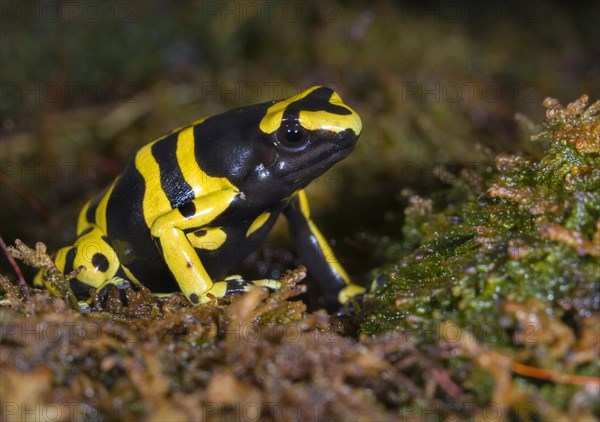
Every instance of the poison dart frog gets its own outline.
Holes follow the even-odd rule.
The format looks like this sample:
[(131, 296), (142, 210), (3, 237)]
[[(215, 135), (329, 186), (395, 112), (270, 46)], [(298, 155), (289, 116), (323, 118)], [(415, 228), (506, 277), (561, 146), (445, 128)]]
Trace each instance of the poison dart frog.
[[(192, 304), (206, 303), (211, 296), (222, 297), (260, 283), (273, 287), (274, 280), (250, 281), (234, 278), (217, 281), (242, 259), (256, 249), (265, 238), (280, 214), (286, 216), (301, 259), (311, 277), (321, 288), (327, 307), (338, 307), (349, 299), (364, 292), (364, 288), (352, 283), (333, 253), (331, 248), (311, 218), (305, 187), (314, 179), (351, 153), (362, 130), (362, 123), (358, 114), (344, 103), (337, 92), (327, 87), (316, 86), (290, 98), (235, 109), (177, 129), (139, 149), (113, 183), (83, 207), (78, 217), (77, 238), (74, 244), (60, 249), (53, 260), (64, 274), (80, 266), (85, 267), (70, 284), (77, 298), (89, 296), (89, 288), (101, 290), (110, 285), (144, 284), (154, 293), (181, 291)], [(36, 277), (35, 284), (55, 292), (42, 270)]]

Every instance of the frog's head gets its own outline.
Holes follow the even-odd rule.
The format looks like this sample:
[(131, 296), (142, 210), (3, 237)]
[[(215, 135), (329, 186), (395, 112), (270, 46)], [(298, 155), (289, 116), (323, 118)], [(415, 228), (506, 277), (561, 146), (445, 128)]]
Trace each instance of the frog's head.
[(237, 188), (262, 202), (280, 200), (303, 188), (336, 163), (350, 154), (362, 130), (361, 119), (355, 111), (343, 103), (339, 95), (331, 88), (315, 86), (291, 98), (240, 108), (208, 119), (197, 127), (197, 151), (203, 170), (209, 174), (227, 177)]
[(362, 123), (358, 114), (344, 103), (338, 94), (332, 88), (315, 86), (291, 98), (274, 102), (266, 111), (259, 124), (262, 140), (270, 145), (268, 149), (263, 149), (265, 155), (263, 161), (265, 169), (269, 169), (273, 177), (295, 190), (301, 189), (336, 163), (350, 154), (362, 130)]

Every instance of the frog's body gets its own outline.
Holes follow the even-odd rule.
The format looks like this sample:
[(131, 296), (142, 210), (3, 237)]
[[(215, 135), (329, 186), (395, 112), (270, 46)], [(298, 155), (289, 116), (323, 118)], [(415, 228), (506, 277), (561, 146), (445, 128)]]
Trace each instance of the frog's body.
[[(208, 301), (209, 294), (220, 297), (241, 287), (227, 282), (213, 282), (260, 245), (281, 213), (287, 217), (301, 256), (312, 278), (319, 283), (329, 306), (345, 302), (350, 297), (363, 292), (362, 287), (352, 284), (311, 219), (304, 189), (311, 181), (350, 153), (362, 129), (360, 118), (333, 90), (323, 87), (313, 87), (292, 98), (241, 108), (199, 121), (174, 131), (138, 150), (119, 177), (103, 192), (84, 206), (79, 217), (77, 230), (78, 238), (73, 245), (60, 249), (55, 258), (57, 266), (66, 273), (82, 264), (85, 268), (71, 284), (78, 297), (86, 295), (90, 287), (100, 289), (117, 280), (126, 280), (149, 287), (154, 292), (172, 292), (180, 289), (193, 304)], [(36, 284), (45, 284), (43, 274), (38, 274)]]

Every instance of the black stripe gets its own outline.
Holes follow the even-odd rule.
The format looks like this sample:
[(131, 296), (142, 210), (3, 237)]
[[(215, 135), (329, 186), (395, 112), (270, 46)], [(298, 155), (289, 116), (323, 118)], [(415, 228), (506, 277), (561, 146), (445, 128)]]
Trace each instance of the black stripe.
[(299, 110), (295, 109), (290, 109), (288, 106), (284, 112), (282, 119), (282, 122), (286, 121), (290, 121), (297, 122), (299, 119), (299, 114), (300, 114)]
[(79, 232), (78, 237), (81, 237), (87, 234), (93, 230), (93, 227), (89, 227), (85, 229), (80, 233)]
[(329, 101), (334, 92), (331, 88), (322, 87), (313, 91), (305, 97), (289, 105), (288, 109), (292, 108), (294, 109), (306, 111), (323, 111), (334, 114), (343, 115), (350, 115), (351, 111), (347, 108), (342, 106), (330, 103)]
[(78, 247), (74, 246), (67, 252), (65, 259), (65, 265), (63, 271), (64, 274), (66, 275), (73, 271), (73, 266), (74, 262), (77, 252), (77, 248)]
[(100, 202), (106, 191), (107, 190), (104, 190), (92, 200), (87, 210), (86, 215), (87, 222), (93, 224), (96, 224), (95, 217), (96, 210)]
[[(126, 267), (136, 278), (154, 291), (159, 292), (177, 291), (177, 286), (150, 233), (150, 229), (146, 224), (143, 207), (143, 201), (146, 188), (146, 183), (141, 173), (136, 167), (134, 155), (115, 184), (107, 205), (106, 219), (108, 240), (103, 238), (115, 251), (120, 262), (120, 266)], [(158, 183), (158, 180), (152, 180), (148, 183)], [(125, 279), (129, 278), (121, 275)], [(158, 179), (158, 175), (154, 176)]]
[(96, 220), (95, 216), (98, 205), (112, 186), (112, 184), (105, 188), (97, 195), (93, 199), (90, 203), (86, 213), (86, 218), (89, 224), (96, 224)]
[(104, 189), (91, 201), (86, 213), (86, 218), (88, 222), (88, 223), (95, 224), (96, 222), (95, 216), (97, 208), (100, 202), (111, 187), (111, 184)]
[[(159, 166), (160, 174), (161, 187), (170, 202), (171, 208), (174, 209), (190, 201), (194, 198), (194, 193), (192, 188), (185, 180), (181, 171), (176, 155), (177, 141), (179, 131), (153, 144), (152, 149), (152, 154)], [(189, 159), (194, 159), (194, 157), (189, 157)]]
[(130, 232), (144, 236), (146, 233), (141, 234), (140, 229), (146, 227), (143, 210), (143, 202), (146, 186), (143, 176), (135, 166), (134, 159), (132, 159), (116, 183), (107, 204), (106, 217), (107, 230), (106, 237), (102, 239), (108, 244), (112, 246), (114, 241), (121, 238), (120, 236)]
[(180, 212), (185, 218), (189, 218), (193, 217), (196, 213), (196, 208), (193, 202), (188, 202), (184, 204), (178, 207), (178, 208)]
[(207, 175), (217, 177), (225, 177), (235, 185), (244, 183), (246, 175), (241, 170), (239, 154), (244, 146), (251, 145), (266, 135), (260, 131), (259, 124), (269, 106), (274, 102), (269, 102), (233, 110), (208, 118), (201, 123), (193, 126), (195, 145), (194, 153), (197, 164)]

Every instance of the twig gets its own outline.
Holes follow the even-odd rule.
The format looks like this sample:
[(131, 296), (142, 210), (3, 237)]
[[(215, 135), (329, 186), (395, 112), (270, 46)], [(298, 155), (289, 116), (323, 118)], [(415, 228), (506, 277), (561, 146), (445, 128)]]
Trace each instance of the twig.
[(25, 301), (29, 301), (30, 295), (29, 288), (25, 280), (20, 268), (12, 256), (8, 251), (7, 247), (4, 241), (0, 235), (0, 245), (4, 253), (16, 274), (19, 283), (23, 292)]
[(593, 385), (600, 386), (600, 378), (592, 376), (579, 375), (562, 373), (543, 368), (534, 367), (516, 362), (512, 362), (512, 371), (517, 374), (534, 378), (552, 381), (560, 383), (582, 385)]

